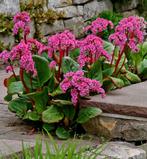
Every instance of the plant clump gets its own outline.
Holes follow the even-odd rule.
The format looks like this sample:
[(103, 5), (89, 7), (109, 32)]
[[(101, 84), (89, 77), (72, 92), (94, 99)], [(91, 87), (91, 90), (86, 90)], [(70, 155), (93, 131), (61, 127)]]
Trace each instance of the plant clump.
[[(74, 34), (71, 31), (67, 30), (48, 37), (48, 43), (45, 44), (33, 38), (29, 38), (30, 30), (30, 15), (26, 12), (20, 12), (15, 15), (13, 20), (14, 24), (13, 31), (13, 35), (21, 34), (21, 40), (10, 50), (5, 50), (0, 54), (0, 58), (7, 64), (6, 71), (12, 73), (12, 75), (4, 80), (4, 84), (7, 89), (7, 94), (5, 98), (9, 103), (8, 107), (10, 111), (14, 112), (20, 118), (38, 123), (40, 127), (48, 131), (56, 134), (59, 138), (66, 139), (72, 135), (82, 130), (82, 124), (95, 117), (101, 114), (103, 112), (99, 108), (89, 107), (80, 108), (80, 100), (91, 95), (100, 94), (104, 97), (106, 92), (128, 85), (139, 82), (143, 79), (147, 78), (145, 75), (147, 69), (145, 64), (146, 60), (146, 49), (147, 45), (143, 42), (144, 34), (143, 28), (146, 23), (143, 18), (132, 16), (121, 20), (115, 28), (115, 33), (111, 34), (109, 38), (110, 42), (102, 39), (103, 30), (112, 29), (106, 26), (113, 26), (112, 22), (100, 18), (95, 21), (96, 32), (92, 32), (82, 39), (76, 39)], [(19, 73), (16, 75), (15, 68), (15, 64), (17, 63), (19, 67)], [(104, 26), (99, 32), (99, 26)], [(134, 67), (133, 72), (129, 67)], [(93, 25), (91, 25), (89, 29), (93, 29)], [(100, 32), (102, 34), (96, 34)]]

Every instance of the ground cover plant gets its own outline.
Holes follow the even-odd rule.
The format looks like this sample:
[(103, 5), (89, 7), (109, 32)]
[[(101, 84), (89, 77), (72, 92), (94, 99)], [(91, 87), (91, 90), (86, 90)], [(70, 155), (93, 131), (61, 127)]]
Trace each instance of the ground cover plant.
[[(100, 94), (103, 98), (107, 92), (113, 89), (120, 88), (124, 86), (139, 82), (143, 79), (146, 79), (146, 73), (147, 69), (146, 62), (146, 55), (147, 45), (144, 41), (144, 28), (146, 24), (145, 20), (141, 17), (133, 16), (122, 19), (115, 28), (113, 23), (109, 20), (101, 18), (98, 18), (83, 29), (87, 35), (83, 39), (77, 40), (72, 32), (67, 30), (48, 37), (48, 43), (46, 44), (38, 41), (37, 39), (29, 38), (30, 29), (29, 24), (31, 20), (27, 12), (23, 12), (15, 14), (13, 21), (14, 22), (13, 35), (21, 37), (20, 41), (9, 51), (6, 50), (0, 53), (0, 58), (9, 65), (5, 68), (7, 72), (12, 72), (11, 76), (4, 80), (4, 84), (7, 89), (8, 94), (5, 98), (9, 103), (9, 110), (17, 114), (16, 115), (24, 120), (37, 122), (35, 123), (44, 129), (55, 133), (60, 139), (66, 139), (80, 130), (80, 125), (86, 122), (90, 119), (101, 114), (103, 112), (98, 108), (91, 107), (83, 108), (79, 108), (79, 102), (81, 98), (87, 98), (89, 95)], [(105, 42), (102, 38), (103, 32), (108, 29), (114, 29), (114, 34), (113, 32)], [(15, 65), (19, 65), (19, 74), (16, 74), (14, 69)]]

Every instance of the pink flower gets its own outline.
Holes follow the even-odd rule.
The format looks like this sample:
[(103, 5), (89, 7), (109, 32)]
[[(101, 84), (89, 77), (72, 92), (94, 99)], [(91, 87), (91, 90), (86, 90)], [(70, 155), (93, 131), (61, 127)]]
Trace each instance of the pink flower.
[(18, 34), (18, 33), (20, 29), (24, 32), (24, 36), (28, 35), (30, 33), (30, 29), (29, 24), (31, 20), (30, 21), (30, 17), (28, 13), (26, 12), (21, 12), (19, 13), (18, 13), (14, 16), (13, 21), (14, 22), (13, 33), (14, 35)]
[(105, 97), (105, 91), (100, 87), (102, 86), (99, 81), (90, 79), (85, 77), (84, 76), (84, 72), (82, 71), (79, 71), (75, 72), (69, 72), (64, 75), (64, 80), (60, 83), (60, 87), (63, 92), (66, 93), (69, 89), (71, 92), (70, 91), (71, 95), (71, 99), (73, 104), (74, 105), (76, 106), (78, 102), (78, 98), (81, 97), (87, 96), (91, 93), (89, 92), (94, 92), (101, 93), (103, 97), (104, 95)]
[(64, 52), (64, 56), (69, 54), (68, 53), (68, 52), (73, 49), (76, 48), (76, 40), (74, 34), (73, 35), (70, 31), (66, 30), (64, 32), (60, 33), (58, 33), (48, 38), (49, 53), (49, 57), (51, 58), (53, 54), (53, 53), (58, 52), (60, 52), (62, 50)]
[(104, 56), (109, 60), (111, 59), (111, 55), (106, 52), (106, 50), (104, 50), (103, 45), (103, 40), (101, 38), (94, 35), (88, 35), (86, 38), (80, 41), (79, 41), (78, 45), (80, 49), (80, 54), (78, 58), (78, 63), (79, 63), (81, 67), (85, 66), (86, 63), (90, 63), (91, 64), (97, 60), (98, 60), (100, 56)]
[(6, 70), (7, 74), (9, 72), (12, 72), (13, 68), (12, 66), (7, 66), (5, 70)]
[(92, 24), (87, 26), (84, 30), (87, 31), (91, 31), (94, 35), (98, 35), (96, 34), (100, 33), (105, 30), (106, 30), (109, 26), (112, 30), (114, 26), (112, 22), (108, 20), (101, 18), (97, 18), (96, 20), (92, 22)]
[(56, 61), (52, 61), (52, 63), (51, 61), (49, 65), (50, 69), (54, 69), (55, 68), (57, 64)]
[(137, 52), (139, 48), (138, 47), (137, 45), (140, 43), (142, 43), (144, 38), (144, 34), (143, 30), (145, 25), (145, 23), (144, 19), (136, 16), (130, 16), (130, 17), (122, 19), (119, 23), (117, 27), (115, 29), (115, 33), (110, 35), (109, 40), (110, 41), (112, 41), (115, 45), (120, 47), (120, 49), (124, 48), (125, 45), (127, 44), (127, 45), (133, 52)]
[(6, 50), (4, 50), (4, 51), (0, 53), (0, 59), (1, 59), (6, 63), (7, 63), (9, 58), (10, 58), (10, 53)]

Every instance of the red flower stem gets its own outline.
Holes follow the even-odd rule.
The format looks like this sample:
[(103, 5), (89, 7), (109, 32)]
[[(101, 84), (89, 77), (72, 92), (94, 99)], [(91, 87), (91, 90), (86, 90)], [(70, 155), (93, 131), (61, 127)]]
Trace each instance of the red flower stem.
[(17, 82), (17, 80), (18, 80), (13, 67), (11, 63), (12, 62), (9, 63), (12, 69), (12, 71), (13, 75)]
[(117, 70), (119, 64), (122, 56), (124, 52), (126, 45), (125, 43), (124, 47), (120, 53), (115, 66), (115, 70), (114, 70), (113, 74), (115, 74)]
[(20, 70), (20, 80), (21, 80), (27, 94), (28, 93), (30, 92), (29, 89), (26, 84), (24, 80), (24, 74), (23, 76), (24, 71), (21, 67)]
[(62, 59), (64, 56), (64, 52), (61, 48), (59, 51), (60, 56), (59, 59), (59, 63), (58, 76), (58, 80), (60, 80), (61, 73), (61, 69)]
[(120, 68), (117, 73), (116, 75), (117, 77), (119, 73), (123, 67), (125, 63), (126, 57), (125, 55), (124, 60), (121, 67)]

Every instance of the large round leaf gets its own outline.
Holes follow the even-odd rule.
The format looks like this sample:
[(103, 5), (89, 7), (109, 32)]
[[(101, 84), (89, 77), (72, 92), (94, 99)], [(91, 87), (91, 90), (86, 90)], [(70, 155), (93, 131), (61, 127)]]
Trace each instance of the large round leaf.
[(109, 76), (108, 78), (111, 80), (115, 87), (116, 86), (117, 88), (121, 88), (125, 85), (123, 80), (119, 78)]
[(39, 121), (40, 119), (40, 115), (35, 111), (31, 111), (33, 112), (27, 112), (25, 116), (22, 118), (25, 119), (35, 121)]
[(141, 80), (138, 75), (135, 74), (131, 72), (127, 71), (127, 73), (125, 75), (128, 80), (132, 83), (136, 83), (141, 82)]
[(101, 114), (102, 112), (102, 110), (98, 108), (94, 107), (89, 107), (85, 108), (82, 108), (79, 112), (77, 120), (78, 123), (82, 124), (86, 122), (92, 118), (93, 118)]
[(47, 59), (46, 59), (43, 57), (37, 55), (33, 55), (33, 59), (35, 63), (35, 67), (37, 71), (37, 76), (39, 85), (41, 88), (44, 84), (46, 82), (51, 78), (52, 74), (51, 70), (49, 68)]
[(17, 82), (12, 82), (8, 87), (8, 94), (15, 94), (20, 93), (24, 91), (23, 85), (21, 81), (15, 81)]
[(79, 64), (71, 58), (69, 57), (64, 57), (62, 60), (62, 69), (63, 73), (66, 73), (71, 71), (75, 72), (79, 70)]
[(31, 104), (27, 102), (27, 101), (22, 98), (19, 98), (15, 99), (9, 102), (9, 103), (8, 107), (10, 111), (15, 112), (17, 116), (22, 117), (27, 113), (27, 111), (31, 105)]
[(49, 108), (42, 113), (42, 121), (46, 123), (50, 123), (48, 124), (52, 123), (56, 123), (63, 119), (64, 115), (57, 106), (51, 105), (53, 106), (49, 106)]
[(63, 139), (68, 139), (70, 136), (69, 132), (62, 127), (58, 127), (56, 130), (56, 136), (57, 134), (58, 138)]

